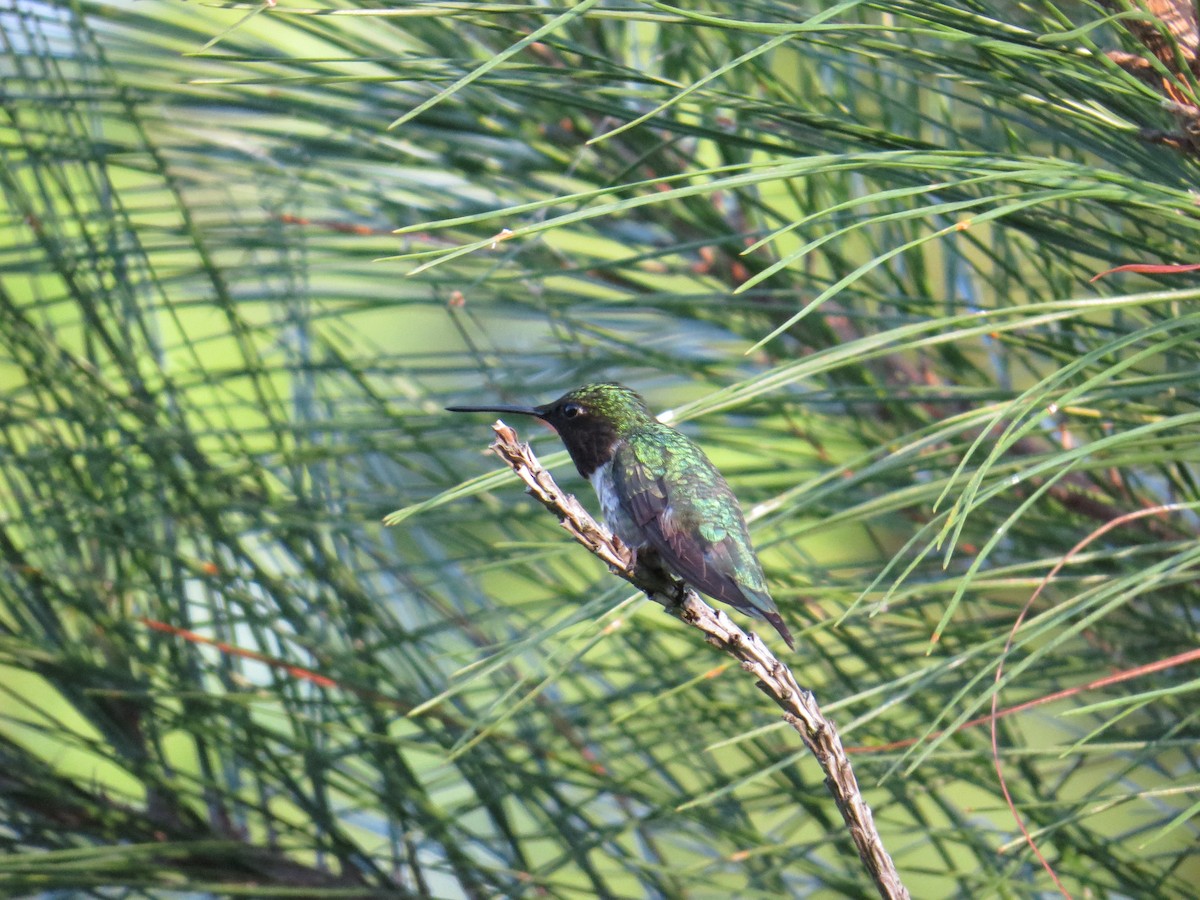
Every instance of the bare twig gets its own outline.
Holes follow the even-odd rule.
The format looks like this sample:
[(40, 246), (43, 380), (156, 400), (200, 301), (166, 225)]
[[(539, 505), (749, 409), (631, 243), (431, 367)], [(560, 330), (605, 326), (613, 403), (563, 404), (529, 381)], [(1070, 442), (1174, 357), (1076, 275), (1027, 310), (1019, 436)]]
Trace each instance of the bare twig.
[(492, 426), (498, 438), (491, 446), (527, 485), (529, 493), (556, 516), (571, 535), (607, 564), (612, 572), (645, 592), (671, 614), (703, 632), (708, 643), (737, 659), (743, 669), (757, 678), (757, 686), (780, 706), (788, 723), (796, 730), (825, 772), (825, 782), (843, 816), (861, 858), (883, 898), (895, 899), (909, 897), (874, 825), (872, 814), (861, 794), (849, 760), (835, 727), (824, 717), (812, 693), (800, 687), (789, 668), (779, 661), (757, 635), (743, 631), (723, 612), (710, 607), (695, 592), (680, 583), (636, 567), (631, 552), (590, 516), (577, 499), (559, 488), (548, 471), (542, 467), (528, 445), (518, 441), (515, 431), (499, 420)]
[[(1175, 117), (1179, 131), (1165, 132), (1148, 129), (1141, 132), (1142, 139), (1157, 143), (1163, 143), (1194, 155), (1200, 154), (1200, 108), (1196, 105), (1193, 90), (1200, 71), (1200, 30), (1194, 0), (1143, 0), (1127, 3), (1122, 0), (1102, 0), (1105, 6), (1121, 11), (1141, 9), (1145, 16), (1123, 19), (1123, 24), (1159, 61), (1163, 68), (1157, 68), (1145, 58), (1122, 50), (1109, 51), (1108, 57), (1122, 68), (1165, 94), (1164, 108)], [(1163, 78), (1163, 69), (1171, 74)]]

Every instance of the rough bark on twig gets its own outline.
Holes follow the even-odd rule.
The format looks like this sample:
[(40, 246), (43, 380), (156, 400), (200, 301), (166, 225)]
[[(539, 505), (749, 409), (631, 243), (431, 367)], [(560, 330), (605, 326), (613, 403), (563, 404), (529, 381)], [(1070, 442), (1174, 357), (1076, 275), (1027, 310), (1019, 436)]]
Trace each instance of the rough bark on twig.
[(757, 678), (757, 686), (782, 708), (785, 720), (798, 732), (825, 772), (825, 781), (846, 823), (859, 854), (882, 897), (892, 900), (910, 897), (874, 825), (872, 814), (861, 794), (852, 768), (835, 727), (824, 717), (811, 692), (800, 687), (789, 668), (779, 661), (757, 635), (743, 631), (723, 612), (708, 606), (693, 590), (675, 581), (663, 581), (660, 576), (635, 567), (631, 552), (590, 516), (577, 499), (561, 490), (527, 445), (518, 441), (515, 431), (499, 420), (492, 426), (498, 438), (491, 446), (527, 485), (528, 492), (554, 514), (572, 536), (608, 565), (611, 571), (647, 594), (677, 618), (701, 630), (709, 643), (738, 660), (742, 668)]
[[(1127, 71), (1160, 90), (1167, 98), (1163, 105), (1176, 119), (1178, 130), (1174, 132), (1144, 131), (1142, 137), (1155, 142), (1164, 143), (1195, 155), (1200, 155), (1200, 109), (1195, 103), (1191, 88), (1200, 74), (1200, 25), (1193, 0), (1142, 0), (1133, 4), (1134, 8), (1143, 7), (1147, 17), (1122, 19), (1123, 24), (1160, 62), (1162, 69), (1155, 67), (1146, 58), (1120, 50), (1109, 51), (1108, 57)], [(1103, 0), (1105, 6), (1118, 11), (1126, 7), (1116, 0)], [(1163, 68), (1171, 77), (1162, 77)]]

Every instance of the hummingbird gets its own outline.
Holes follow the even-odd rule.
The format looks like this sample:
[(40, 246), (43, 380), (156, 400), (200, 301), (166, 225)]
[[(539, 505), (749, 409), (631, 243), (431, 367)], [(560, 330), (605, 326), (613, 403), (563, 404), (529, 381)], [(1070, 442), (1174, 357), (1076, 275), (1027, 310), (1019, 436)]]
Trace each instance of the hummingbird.
[(653, 417), (641, 395), (617, 383), (597, 383), (581, 386), (544, 405), (527, 407), (504, 405), (446, 407), (451, 412), (484, 412), (533, 416), (547, 423), (557, 432), (581, 476), (590, 482), (598, 497), (605, 523), (644, 566), (659, 561), (688, 585), (747, 614), (770, 622), (792, 650), (795, 644), (768, 590), (762, 568), (754, 551), (741, 507), (726, 481), (695, 441)]

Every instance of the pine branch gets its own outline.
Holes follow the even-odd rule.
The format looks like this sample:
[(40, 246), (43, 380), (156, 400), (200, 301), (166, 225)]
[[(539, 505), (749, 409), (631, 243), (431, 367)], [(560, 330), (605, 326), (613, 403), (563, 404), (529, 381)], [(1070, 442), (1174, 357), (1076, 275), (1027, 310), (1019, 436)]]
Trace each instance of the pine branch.
[(556, 515), (564, 528), (580, 543), (609, 566), (612, 572), (641, 590), (673, 616), (703, 632), (707, 642), (739, 661), (741, 668), (757, 678), (757, 686), (782, 708), (785, 720), (795, 729), (825, 771), (825, 781), (846, 823), (861, 859), (883, 898), (895, 900), (909, 896), (873, 822), (872, 814), (861, 794), (849, 760), (835, 727), (822, 713), (811, 691), (801, 688), (790, 669), (780, 662), (757, 635), (743, 631), (723, 612), (708, 605), (693, 590), (678, 582), (637, 566), (629, 549), (596, 522), (574, 496), (562, 491), (526, 443), (520, 443), (514, 430), (499, 420), (492, 427), (498, 437), (491, 446), (527, 485), (528, 493)]

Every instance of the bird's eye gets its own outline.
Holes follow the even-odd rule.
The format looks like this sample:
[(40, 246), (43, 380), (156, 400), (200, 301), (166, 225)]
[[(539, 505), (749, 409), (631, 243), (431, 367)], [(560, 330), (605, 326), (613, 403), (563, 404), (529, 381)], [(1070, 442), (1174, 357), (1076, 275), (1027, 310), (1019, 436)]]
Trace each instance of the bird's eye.
[(579, 404), (573, 403), (566, 403), (562, 409), (562, 415), (566, 418), (574, 418), (582, 414), (583, 410)]

